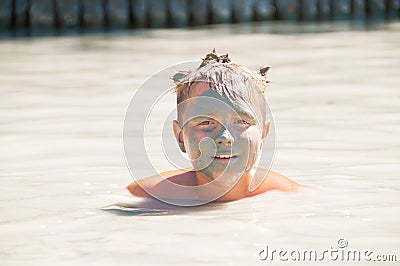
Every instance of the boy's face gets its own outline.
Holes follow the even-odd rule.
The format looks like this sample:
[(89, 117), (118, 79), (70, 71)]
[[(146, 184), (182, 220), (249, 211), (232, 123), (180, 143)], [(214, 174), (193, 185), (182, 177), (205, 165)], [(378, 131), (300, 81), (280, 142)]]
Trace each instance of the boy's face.
[(257, 159), (262, 146), (262, 143), (268, 132), (269, 123), (264, 124), (259, 106), (251, 106), (243, 101), (235, 99), (228, 99), (225, 94), (221, 95), (213, 89), (211, 89), (209, 83), (198, 82), (193, 85), (188, 99), (178, 106), (180, 122), (174, 121), (174, 131), (182, 151), (186, 152), (191, 161), (194, 168), (212, 179), (216, 179), (222, 176), (230, 179), (235, 180), (251, 169), (252, 169)]

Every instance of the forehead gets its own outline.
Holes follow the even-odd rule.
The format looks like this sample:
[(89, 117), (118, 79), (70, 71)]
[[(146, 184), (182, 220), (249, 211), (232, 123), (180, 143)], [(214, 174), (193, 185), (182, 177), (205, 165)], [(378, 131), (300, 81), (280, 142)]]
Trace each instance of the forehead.
[(211, 84), (204, 82), (196, 82), (191, 88), (189, 95), (189, 98), (191, 98), (199, 96), (210, 90), (212, 90), (211, 88)]
[(211, 114), (227, 115), (230, 114), (244, 115), (256, 118), (259, 112), (256, 107), (249, 102), (236, 96), (229, 96), (224, 92), (219, 92), (212, 84), (204, 82), (196, 82), (191, 87), (188, 99), (183, 104), (181, 111), (186, 120), (193, 118), (195, 116)]

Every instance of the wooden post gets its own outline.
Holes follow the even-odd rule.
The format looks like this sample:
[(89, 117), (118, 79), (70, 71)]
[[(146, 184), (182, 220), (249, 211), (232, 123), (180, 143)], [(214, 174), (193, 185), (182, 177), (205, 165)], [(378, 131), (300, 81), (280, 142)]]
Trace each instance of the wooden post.
[(169, 9), (170, 18), (170, 22), (172, 27), (184, 27), (188, 25), (189, 18), (189, 14), (188, 1), (186, 0), (169, 0), (168, 5), (169, 3), (168, 11)]
[(131, 10), (133, 26), (138, 28), (142, 28), (147, 27), (148, 23), (148, 4), (147, 0), (131, 0)]
[(254, 16), (255, 20), (261, 21), (270, 20), (274, 18), (276, 13), (276, 9), (274, 5), (272, 0), (257, 0), (254, 4)]
[(56, 5), (57, 23), (60, 28), (78, 28), (79, 26), (79, 14), (80, 10), (79, 1), (77, 0), (57, 0)]
[(298, 20), (299, 18), (299, 1), (297, 0), (276, 0), (277, 18), (281, 20)]
[(332, 18), (335, 20), (345, 20), (350, 18), (351, 16), (351, 0), (334, 0), (330, 3), (332, 3)]
[(352, 13), (352, 18), (357, 20), (361, 20), (366, 18), (366, 9), (365, 0), (353, 0)]
[(83, 27), (92, 28), (96, 28), (104, 26), (104, 9), (103, 0), (82, 0), (83, 18)]
[(10, 28), (11, 24), (12, 10), (12, 0), (0, 0), (0, 29), (6, 29)]
[(54, 28), (55, 24), (54, 4), (53, 0), (33, 0), (31, 1), (30, 12), (30, 23), (33, 29), (45, 29)]
[(318, 18), (321, 20), (326, 20), (330, 19), (331, 15), (331, 1), (329, 0), (318, 0)]
[(28, 4), (28, 0), (14, 0), (15, 9), (14, 10), (14, 27), (19, 28), (23, 27), (27, 27), (29, 22), (29, 11), (28, 13), (29, 8)]
[(367, 11), (368, 19), (377, 20), (381, 20), (385, 19), (385, 12), (386, 0), (368, 0), (367, 3)]
[(154, 28), (165, 27), (167, 26), (168, 19), (167, 15), (168, 13), (166, 0), (148, 0), (149, 4), (149, 23), (150, 27)]
[(252, 20), (253, 18), (253, 11), (252, 0), (232, 0), (232, 6), (233, 18), (234, 18), (233, 22), (247, 22)]
[(392, 19), (399, 19), (400, 13), (400, 0), (388, 0), (387, 13), (387, 18), (391, 20)]
[(227, 23), (231, 22), (231, 17), (232, 11), (231, 7), (230, 2), (229, 0), (212, 0), (210, 1), (211, 19), (212, 23)]
[(113, 28), (127, 28), (129, 23), (129, 4), (128, 0), (107, 0), (106, 5), (105, 13), (106, 21), (107, 26)]
[(301, 19), (304, 20), (308, 21), (317, 19), (318, 13), (318, 4), (317, 0), (302, 0), (301, 11)]
[(195, 25), (203, 25), (208, 23), (209, 22), (208, 17), (209, 19), (209, 0), (194, 0), (190, 1), (190, 11), (192, 19), (192, 24)]

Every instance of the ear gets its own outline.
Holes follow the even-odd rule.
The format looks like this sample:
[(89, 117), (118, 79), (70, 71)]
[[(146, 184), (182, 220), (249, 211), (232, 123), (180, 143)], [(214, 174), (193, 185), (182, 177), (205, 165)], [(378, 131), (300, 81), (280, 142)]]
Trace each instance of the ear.
[(270, 126), (270, 122), (269, 120), (267, 121), (266, 122), (264, 126), (262, 136), (262, 138), (264, 141), (267, 136), (269, 132)]
[(184, 144), (182, 133), (182, 129), (177, 120), (174, 120), (173, 123), (173, 128), (174, 134), (175, 136), (181, 151), (185, 153), (186, 151)]

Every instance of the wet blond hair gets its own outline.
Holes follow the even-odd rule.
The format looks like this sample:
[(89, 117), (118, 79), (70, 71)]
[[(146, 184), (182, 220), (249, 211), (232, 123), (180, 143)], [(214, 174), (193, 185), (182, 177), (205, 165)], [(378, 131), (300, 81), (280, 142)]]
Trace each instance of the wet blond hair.
[[(206, 55), (201, 64), (195, 71), (181, 71), (176, 73), (172, 78), (176, 84), (175, 89), (177, 96), (177, 106), (190, 97), (190, 93), (194, 83), (203, 82), (210, 84), (211, 89), (215, 90), (221, 95), (225, 94), (230, 100), (237, 99), (253, 105), (259, 106), (265, 120), (266, 105), (265, 94), (269, 84), (269, 81), (266, 76), (267, 72), (271, 67), (262, 67), (256, 72), (252, 71), (245, 67), (231, 62), (228, 54), (220, 56), (216, 55), (215, 48), (211, 53)], [(178, 118), (179, 116), (179, 108), (178, 110)]]

